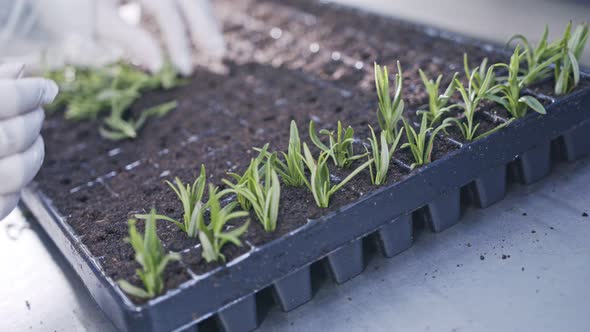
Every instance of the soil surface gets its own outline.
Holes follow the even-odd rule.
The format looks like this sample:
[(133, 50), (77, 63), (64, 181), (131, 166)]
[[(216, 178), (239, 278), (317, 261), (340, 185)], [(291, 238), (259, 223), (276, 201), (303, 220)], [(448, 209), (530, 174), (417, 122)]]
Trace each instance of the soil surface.
[[(185, 182), (193, 181), (202, 163), (206, 166), (209, 181), (220, 185), (227, 172), (242, 172), (256, 152), (252, 149), (270, 142), (272, 150), (285, 150), (288, 144), (290, 120), (296, 120), (303, 140), (308, 142), (307, 125), (311, 119), (321, 128), (333, 129), (338, 120), (355, 128), (357, 138), (356, 151), (363, 153), (369, 126), (378, 127), (375, 114), (377, 106), (373, 77), (373, 62), (388, 65), (393, 76), (396, 60), (400, 61), (404, 70), (404, 95), (408, 118), (415, 118), (415, 110), (427, 103), (427, 96), (418, 74), (419, 67), (432, 77), (444, 74), (444, 88), (455, 71), (462, 71), (462, 55), (467, 51), (474, 66), (487, 56), (492, 61), (504, 60), (488, 47), (480, 47), (439, 37), (434, 31), (341, 7), (312, 1), (223, 0), (215, 2), (217, 14), (221, 19), (229, 51), (219, 72), (207, 70), (203, 61), (187, 85), (170, 91), (157, 91), (146, 95), (131, 108), (136, 113), (149, 106), (173, 99), (178, 100), (178, 108), (162, 119), (150, 121), (135, 141), (113, 142), (101, 139), (97, 132), (98, 122), (65, 122), (61, 114), (49, 115), (43, 133), (47, 147), (45, 163), (37, 179), (40, 188), (52, 201), (94, 256), (98, 258), (107, 274), (115, 280), (123, 278), (139, 286), (131, 245), (124, 241), (128, 231), (127, 220), (137, 213), (144, 213), (154, 206), (158, 212), (180, 219), (182, 212), (180, 203), (164, 182), (177, 176)], [(272, 241), (322, 215), (356, 201), (377, 188), (371, 184), (368, 169), (334, 195), (329, 209), (319, 209), (307, 189), (282, 186), (280, 215), (276, 233), (267, 234), (254, 217), (241, 246), (226, 245), (223, 251), (229, 261), (256, 246)], [(191, 278), (191, 274), (203, 274), (219, 265), (205, 263), (201, 258), (197, 240), (189, 238), (171, 223), (159, 222), (157, 228), (166, 249), (183, 253), (183, 261), (170, 265), (166, 272), (166, 288), (170, 289)], [(404, 163), (393, 163), (386, 184), (392, 184), (412, 174), (407, 165), (413, 163), (407, 150), (399, 150), (394, 157)], [(433, 161), (461, 147), (443, 135), (435, 140)], [(349, 171), (332, 168), (333, 182), (343, 179)], [(481, 116), (486, 130), (499, 123), (488, 116)], [(457, 141), (462, 141), (454, 132), (448, 132)]]

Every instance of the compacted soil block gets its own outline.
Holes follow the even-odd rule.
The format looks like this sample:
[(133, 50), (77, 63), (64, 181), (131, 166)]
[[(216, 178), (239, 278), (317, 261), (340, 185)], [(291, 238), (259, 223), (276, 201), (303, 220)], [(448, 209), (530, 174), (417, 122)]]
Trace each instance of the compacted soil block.
[[(407, 119), (417, 119), (416, 111), (429, 101), (417, 71), (421, 67), (431, 78), (443, 73), (446, 85), (455, 71), (462, 71), (463, 53), (468, 53), (471, 64), (475, 66), (486, 56), (492, 62), (507, 61), (506, 55), (496, 47), (427, 28), (334, 5), (311, 1), (222, 0), (214, 2), (229, 47), (226, 59), (207, 70), (207, 59), (195, 59), (202, 64), (184, 87), (145, 95), (130, 109), (135, 115), (150, 106), (174, 99), (179, 107), (163, 118), (150, 121), (135, 140), (113, 142), (99, 138), (97, 121), (81, 122), (65, 121), (61, 113), (50, 114), (42, 131), (47, 146), (45, 163), (35, 182), (24, 193), (25, 202), (75, 269), (103, 311), (121, 331), (172, 331), (214, 327), (228, 331), (250, 331), (264, 319), (257, 296), (267, 291), (286, 312), (312, 299), (313, 263), (325, 265), (338, 284), (362, 273), (368, 253), (365, 238), (376, 239), (385, 256), (392, 257), (411, 246), (415, 224), (426, 221), (437, 233), (457, 223), (461, 215), (461, 192), (470, 191), (477, 206), (485, 207), (505, 197), (508, 164), (516, 164), (520, 180), (528, 184), (542, 178), (551, 168), (551, 143), (555, 139), (563, 141), (569, 160), (588, 153), (587, 127), (590, 122), (590, 92), (586, 78), (571, 95), (550, 99), (547, 116), (529, 115), (494, 134), (468, 144), (450, 131), (436, 136), (431, 165), (411, 169), (408, 150), (397, 151), (384, 186), (373, 186), (368, 171), (362, 172), (333, 196), (328, 209), (317, 208), (308, 189), (283, 186), (277, 230), (268, 234), (254, 218), (242, 239), (244, 246), (226, 245), (223, 250), (227, 264), (204, 262), (198, 240), (189, 238), (169, 222), (157, 222), (157, 232), (166, 250), (181, 253), (181, 260), (169, 265), (164, 273), (165, 293), (147, 302), (124, 294), (114, 283), (121, 278), (141, 287), (131, 246), (124, 240), (128, 235), (127, 219), (154, 208), (159, 212), (181, 220), (182, 207), (164, 181), (178, 176), (184, 182), (193, 182), (202, 163), (207, 167), (209, 181), (222, 187), (221, 179), (229, 172), (242, 173), (256, 152), (253, 148), (270, 142), (272, 151), (287, 150), (290, 120), (297, 121), (302, 140), (308, 142), (307, 125), (313, 119), (318, 129), (334, 129), (338, 120), (355, 128), (355, 151), (364, 151), (361, 141), (368, 137), (368, 126), (379, 128), (376, 117), (377, 99), (374, 91), (373, 68), (374, 61), (393, 69), (398, 59), (402, 65)], [(338, 182), (351, 171), (332, 168), (333, 182)], [(496, 125), (488, 113), (482, 123), (488, 127)]]

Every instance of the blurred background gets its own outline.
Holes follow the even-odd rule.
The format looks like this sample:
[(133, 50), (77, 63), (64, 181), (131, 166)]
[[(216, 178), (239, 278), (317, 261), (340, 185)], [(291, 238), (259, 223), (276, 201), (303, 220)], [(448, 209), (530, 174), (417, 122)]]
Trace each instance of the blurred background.
[[(590, 0), (443, 0), (417, 0), (407, 1), (385, 0), (334, 0), (334, 2), (360, 7), (379, 13), (394, 16), (475, 37), (503, 44), (515, 33), (519, 33), (528, 37), (531, 42), (536, 42), (541, 36), (545, 25), (549, 25), (550, 31), (549, 40), (560, 37), (570, 19), (575, 23), (589, 22), (590, 18)], [(582, 62), (583, 66), (590, 67), (590, 47), (586, 47)]]

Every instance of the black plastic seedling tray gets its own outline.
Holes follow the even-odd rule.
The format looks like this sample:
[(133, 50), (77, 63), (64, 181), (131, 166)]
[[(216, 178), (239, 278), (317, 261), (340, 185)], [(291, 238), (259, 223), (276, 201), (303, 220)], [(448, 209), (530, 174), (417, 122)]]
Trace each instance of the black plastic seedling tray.
[(361, 273), (365, 266), (367, 241), (374, 241), (386, 257), (394, 256), (413, 245), (413, 223), (424, 222), (435, 232), (440, 232), (457, 223), (461, 216), (463, 196), (470, 197), (471, 204), (484, 208), (502, 199), (505, 195), (508, 181), (515, 180), (525, 183), (535, 182), (549, 173), (557, 151), (562, 159), (574, 160), (590, 153), (590, 86), (586, 85), (568, 96), (554, 100), (545, 96), (538, 97), (551, 101), (544, 116), (533, 114), (511, 124), (499, 132), (469, 144), (416, 171), (401, 181), (373, 192), (357, 202), (316, 220), (311, 220), (304, 226), (276, 240), (254, 249), (224, 266), (189, 281), (159, 297), (141, 305), (134, 304), (104, 272), (99, 263), (84, 245), (53, 204), (50, 198), (33, 184), (23, 192), (23, 200), (80, 277), (97, 303), (118, 329), (125, 331), (171, 331), (198, 330), (208, 318), (215, 318), (225, 331), (249, 331), (256, 328), (260, 321), (260, 303), (258, 294), (271, 290), (275, 300), (285, 312), (291, 310), (310, 300), (313, 296), (311, 265), (319, 262), (328, 269), (337, 283), (342, 283)]

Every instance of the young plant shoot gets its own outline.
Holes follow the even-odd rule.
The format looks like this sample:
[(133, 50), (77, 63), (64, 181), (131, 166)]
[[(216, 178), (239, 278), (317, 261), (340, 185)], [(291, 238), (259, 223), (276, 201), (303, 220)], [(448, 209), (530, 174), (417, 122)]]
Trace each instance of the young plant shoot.
[(455, 91), (455, 86), (454, 82), (459, 73), (455, 73), (449, 85), (442, 95), (440, 92), (440, 86), (443, 76), (439, 75), (435, 81), (429, 79), (423, 71), (419, 68), (419, 74), (428, 94), (429, 98), (428, 110), (419, 110), (416, 114), (426, 114), (430, 124), (434, 125), (440, 122), (445, 113), (449, 112), (453, 108), (458, 107), (458, 105), (454, 104), (447, 106), (451, 97)]
[(511, 38), (509, 43), (518, 39), (525, 52), (526, 67), (519, 70), (525, 75), (534, 72), (534, 75), (529, 75), (523, 84), (527, 86), (536, 82), (542, 79), (550, 76), (551, 70), (549, 64), (553, 64), (554, 77), (555, 81), (554, 91), (557, 96), (571, 92), (576, 87), (579, 82), (580, 69), (579, 68), (579, 61), (587, 42), (590, 32), (590, 27), (588, 23), (580, 24), (572, 33), (572, 23), (570, 22), (566, 28), (562, 38), (552, 43), (548, 43), (548, 27), (546, 26), (540, 41), (534, 49), (524, 35), (516, 35)]
[[(268, 151), (269, 144), (265, 144), (262, 149), (254, 149), (260, 152), (256, 158), (252, 159), (248, 167), (242, 175), (234, 173), (227, 173), (236, 181), (235, 185), (224, 179), (223, 182), (233, 188), (238, 187), (247, 187), (252, 192), (256, 192), (256, 187), (250, 179), (258, 179), (264, 176), (264, 164), (270, 160), (272, 155)], [(242, 193), (236, 192), (238, 201), (243, 210), (248, 211), (252, 208), (252, 203)]]
[(428, 119), (426, 114), (422, 114), (422, 118), (419, 132), (417, 133), (412, 125), (407, 122), (405, 118), (402, 120), (404, 125), (408, 142), (402, 145), (402, 148), (410, 147), (409, 148), (414, 159), (414, 163), (410, 167), (413, 169), (419, 166), (425, 165), (431, 162), (431, 156), (436, 135), (442, 130), (451, 125), (450, 123), (445, 122), (434, 129), (428, 125)]
[(130, 65), (122, 64), (115, 64), (99, 69), (91, 69), (68, 67), (62, 70), (48, 73), (48, 77), (54, 79), (60, 87), (60, 94), (49, 108), (50, 110), (65, 109), (65, 119), (78, 120), (94, 120), (107, 111), (109, 115), (104, 119), (104, 124), (100, 129), (100, 133), (105, 139), (117, 140), (137, 137), (137, 132), (149, 118), (164, 116), (176, 107), (176, 102), (172, 101), (146, 109), (136, 118), (132, 118), (126, 115), (129, 108), (144, 92), (158, 88), (169, 89), (182, 83), (171, 65), (167, 65), (158, 73), (152, 76)]
[(355, 155), (353, 147), (354, 139), (354, 132), (353, 128), (349, 126), (344, 130), (340, 121), (338, 120), (336, 136), (333, 131), (329, 131), (325, 129), (320, 130), (320, 134), (327, 136), (329, 139), (329, 146), (326, 146), (319, 138), (316, 133), (314, 121), (310, 121), (309, 128), (309, 135), (311, 140), (314, 144), (317, 147), (322, 151), (326, 152), (332, 159), (335, 165), (340, 168), (348, 168), (353, 161), (363, 158), (366, 155)]
[[(519, 68), (523, 53), (520, 53), (520, 46), (517, 46), (510, 60), (510, 65), (498, 64), (499, 67), (505, 67), (508, 71), (508, 78), (506, 84), (501, 84), (497, 86), (497, 94), (488, 96), (488, 98), (500, 104), (511, 114), (513, 118), (523, 118), (527, 113), (529, 107), (538, 113), (542, 114), (546, 114), (546, 111), (543, 105), (533, 96), (521, 96), (521, 91), (528, 79), (529, 75), (536, 76), (536, 72), (531, 71), (521, 78), (519, 78)], [(537, 66), (535, 70), (542, 71), (546, 67)], [(550, 65), (547, 62), (545, 66)]]
[(308, 182), (308, 186), (314, 197), (316, 204), (321, 208), (327, 208), (329, 205), (330, 197), (334, 194), (359, 173), (373, 163), (372, 158), (354, 170), (343, 180), (335, 186), (332, 185), (330, 176), (330, 172), (327, 163), (330, 156), (327, 151), (322, 151), (316, 161), (312, 155), (306, 143), (303, 143), (303, 149), (304, 153), (303, 157), (306, 165), (310, 172), (310, 179)]
[(588, 23), (580, 25), (572, 32), (572, 23), (570, 22), (567, 27), (563, 37), (559, 44), (559, 57), (555, 64), (554, 70), (555, 72), (555, 95), (562, 95), (570, 92), (578, 85), (580, 78), (579, 60), (582, 54), (590, 32), (590, 27)]
[[(399, 132), (394, 142), (390, 147), (387, 143), (385, 132), (381, 131), (380, 136), (380, 140), (378, 140), (372, 127), (369, 126), (372, 136), (369, 140), (371, 147), (371, 151), (373, 163), (369, 165), (372, 183), (375, 185), (381, 185), (385, 184), (391, 160), (395, 151), (404, 132), (404, 127)], [(371, 160), (371, 154), (367, 157)], [(369, 154), (368, 149), (366, 154)]]
[(156, 233), (156, 217), (155, 212), (153, 209), (146, 219), (145, 224), (145, 231), (143, 238), (138, 232), (136, 226), (136, 220), (132, 219), (128, 221), (129, 229), (129, 236), (127, 240), (132, 246), (135, 253), (135, 260), (142, 266), (136, 272), (143, 284), (144, 289), (135, 286), (124, 280), (120, 280), (117, 282), (123, 291), (135, 297), (146, 299), (152, 298), (162, 293), (164, 287), (163, 274), (167, 265), (172, 261), (180, 259), (180, 255), (176, 253), (172, 253), (166, 254)]
[(526, 61), (526, 66), (519, 69), (523, 76), (527, 76), (527, 80), (522, 79), (523, 85), (527, 86), (550, 76), (551, 74), (551, 68), (547, 65), (556, 61), (560, 57), (557, 45), (548, 43), (548, 37), (549, 31), (548, 26), (545, 26), (544, 32), (539, 42), (535, 48), (533, 48), (526, 37), (520, 34), (515, 35), (508, 41), (507, 45), (516, 40), (521, 42), (516, 46), (521, 46), (525, 52), (523, 54)]
[(210, 220), (208, 224), (202, 224), (198, 234), (202, 249), (202, 257), (208, 262), (216, 262), (220, 261), (225, 262), (225, 257), (221, 252), (222, 249), (228, 242), (240, 247), (242, 244), (239, 238), (246, 232), (249, 225), (250, 220), (248, 220), (241, 226), (224, 232), (225, 225), (231, 220), (239, 218), (246, 218), (249, 214), (245, 211), (234, 211), (238, 203), (234, 201), (222, 208), (219, 199), (220, 194), (214, 186), (209, 184), (209, 199), (207, 203), (210, 213)]
[(290, 128), (290, 136), (288, 149), (288, 153), (281, 152), (286, 162), (283, 162), (277, 158), (273, 158), (275, 165), (275, 169), (280, 175), (286, 185), (294, 187), (300, 187), (306, 184), (307, 179), (303, 176), (304, 164), (302, 157), (301, 142), (297, 126), (295, 121), (291, 121)]
[[(487, 68), (487, 59), (484, 59), (480, 67), (476, 67), (472, 72), (469, 68), (467, 55), (465, 53), (464, 58), (464, 68), (466, 76), (469, 80), (467, 89), (458, 78), (455, 79), (454, 83), (462, 98), (463, 102), (460, 106), (463, 110), (463, 117), (459, 118), (451, 117), (444, 120), (442, 124), (455, 124), (467, 141), (471, 141), (476, 140), (493, 132), (501, 128), (497, 127), (491, 131), (477, 135), (480, 124), (475, 122), (475, 113), (480, 102), (485, 99), (490, 99), (497, 89), (497, 87), (493, 85), (495, 78), (494, 70), (497, 65), (493, 65)], [(407, 132), (408, 137), (411, 136)]]
[[(273, 232), (276, 228), (279, 210), (280, 196), (281, 191), (279, 178), (274, 166), (275, 163), (272, 159), (265, 163), (263, 172), (255, 171), (261, 168), (260, 164), (261, 160), (257, 158), (252, 160), (249, 169), (254, 170), (246, 173), (246, 182), (236, 185), (224, 179), (223, 182), (230, 187), (232, 191), (249, 202), (249, 206), (253, 209), (258, 219), (263, 226), (266, 232)], [(264, 177), (264, 182), (261, 181), (261, 172)], [(273, 159), (277, 157), (274, 154), (269, 157)]]
[(379, 109), (377, 113), (378, 122), (382, 130), (386, 133), (386, 137), (388, 144), (392, 144), (397, 136), (399, 129), (399, 122), (401, 121), (404, 108), (404, 102), (402, 98), (402, 93), (403, 81), (401, 65), (398, 60), (397, 64), (398, 72), (395, 76), (395, 93), (393, 99), (390, 96), (389, 74), (386, 66), (380, 67), (376, 62), (374, 65), (376, 87), (379, 103)]
[[(205, 166), (202, 165), (199, 177), (192, 184), (184, 184), (179, 178), (175, 178), (174, 183), (166, 181), (167, 185), (172, 189), (181, 203), (183, 208), (183, 222), (178, 221), (165, 215), (155, 215), (155, 219), (168, 221), (174, 223), (178, 228), (187, 233), (190, 238), (196, 238), (199, 230), (202, 226), (204, 222), (204, 216), (207, 206), (203, 203), (203, 199), (206, 182), (206, 173)], [(134, 217), (141, 219), (151, 218), (151, 215), (137, 215)]]

